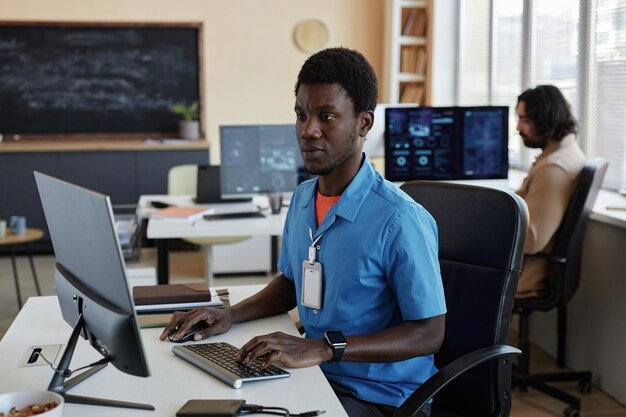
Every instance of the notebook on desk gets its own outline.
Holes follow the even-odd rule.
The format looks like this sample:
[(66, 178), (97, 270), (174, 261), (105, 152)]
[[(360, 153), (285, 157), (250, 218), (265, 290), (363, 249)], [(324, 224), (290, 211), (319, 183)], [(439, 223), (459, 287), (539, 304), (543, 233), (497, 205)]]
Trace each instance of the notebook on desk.
[(244, 202), (251, 202), (251, 198), (229, 199), (223, 199), (221, 194), (220, 183), (220, 166), (204, 165), (198, 165), (197, 178), (197, 186), (195, 202), (197, 204), (231, 203)]

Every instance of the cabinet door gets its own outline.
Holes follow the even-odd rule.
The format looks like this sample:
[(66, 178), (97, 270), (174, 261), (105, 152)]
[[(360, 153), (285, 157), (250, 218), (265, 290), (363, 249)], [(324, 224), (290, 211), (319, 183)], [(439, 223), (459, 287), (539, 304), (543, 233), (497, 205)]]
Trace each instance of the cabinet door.
[(69, 152), (59, 154), (59, 170), (61, 178), (101, 193), (109, 195), (113, 204), (136, 204), (138, 199), (137, 180), (136, 174), (135, 157), (136, 152), (127, 151), (121, 152)]
[(35, 181), (33, 171), (39, 171), (51, 175), (56, 176), (58, 172), (56, 155), (47, 153), (8, 153), (0, 155), (0, 219), (8, 220), (11, 215), (21, 215), (27, 217), (27, 226), (45, 230), (47, 240), (47, 226)]

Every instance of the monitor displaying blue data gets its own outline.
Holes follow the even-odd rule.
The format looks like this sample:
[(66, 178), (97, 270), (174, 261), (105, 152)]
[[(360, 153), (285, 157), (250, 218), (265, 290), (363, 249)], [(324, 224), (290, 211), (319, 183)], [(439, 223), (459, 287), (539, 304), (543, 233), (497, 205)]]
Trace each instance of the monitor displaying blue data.
[(385, 177), (391, 181), (404, 181), (420, 179), (431, 180), (490, 179), (508, 178), (508, 106), (483, 106), (481, 107), (390, 107), (385, 110)]
[(248, 196), (270, 192), (292, 192), (302, 180), (304, 175), (304, 166), (296, 138), (295, 125), (254, 125), (220, 126), (220, 151), (221, 155), (220, 178), (221, 195), (225, 198), (234, 198)]

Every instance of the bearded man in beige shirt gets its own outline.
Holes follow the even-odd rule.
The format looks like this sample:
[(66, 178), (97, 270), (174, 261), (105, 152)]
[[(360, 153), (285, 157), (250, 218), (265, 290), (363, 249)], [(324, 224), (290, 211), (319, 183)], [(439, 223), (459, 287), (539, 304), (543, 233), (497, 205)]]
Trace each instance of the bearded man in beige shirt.
[[(517, 127), (526, 147), (539, 148), (543, 151), (537, 158), (517, 194), (525, 200), (529, 211), (529, 227), (524, 252), (528, 255), (544, 252), (550, 253), (553, 247), (556, 233), (560, 225), (572, 195), (577, 177), (585, 164), (585, 156), (575, 140), (577, 125), (568, 103), (559, 89), (550, 85), (540, 85), (533, 89), (528, 89), (519, 96), (516, 109), (519, 120)], [(540, 296), (544, 293), (547, 286), (546, 279), (549, 267), (545, 260), (537, 257), (525, 256), (516, 296), (522, 298)]]

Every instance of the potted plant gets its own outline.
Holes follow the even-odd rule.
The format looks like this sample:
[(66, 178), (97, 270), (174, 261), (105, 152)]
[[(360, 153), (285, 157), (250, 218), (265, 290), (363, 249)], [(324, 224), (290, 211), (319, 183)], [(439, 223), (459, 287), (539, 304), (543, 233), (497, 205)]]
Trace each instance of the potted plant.
[(186, 139), (198, 139), (200, 135), (200, 131), (198, 117), (198, 101), (195, 101), (189, 105), (182, 103), (176, 103), (172, 105), (171, 110), (176, 114), (182, 117), (182, 119), (179, 123), (179, 133), (181, 138)]

